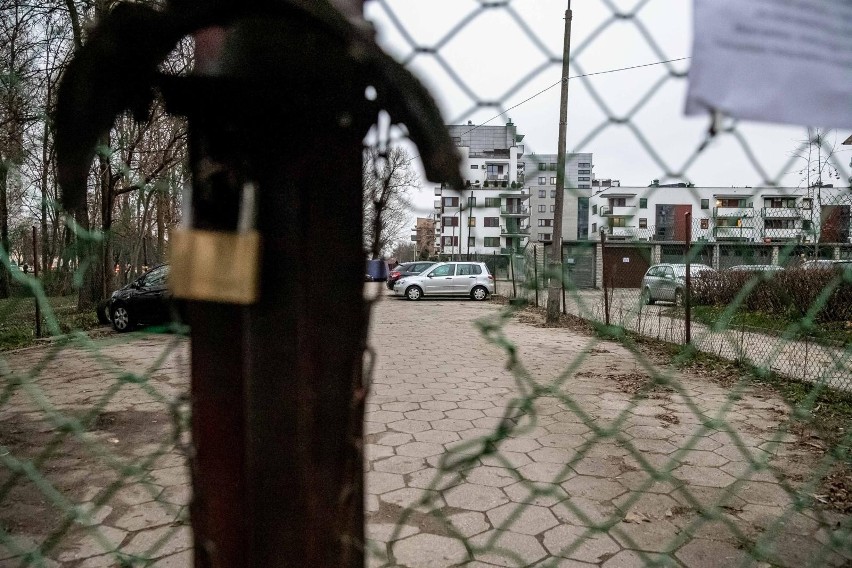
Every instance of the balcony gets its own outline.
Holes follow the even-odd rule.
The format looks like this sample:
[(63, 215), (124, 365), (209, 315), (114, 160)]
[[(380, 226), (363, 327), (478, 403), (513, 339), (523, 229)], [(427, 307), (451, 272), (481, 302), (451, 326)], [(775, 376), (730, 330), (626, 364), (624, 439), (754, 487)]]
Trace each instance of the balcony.
[(518, 227), (508, 226), (510, 227), (500, 226), (501, 236), (505, 237), (520, 236), (528, 236), (530, 231), (529, 227)]
[(718, 239), (753, 240), (754, 234), (754, 230), (750, 227), (714, 227), (714, 236)]
[(518, 199), (522, 200), (530, 198), (529, 192), (525, 191), (521, 188), (519, 188), (510, 192), (505, 192), (498, 194), (500, 198)]
[(713, 209), (713, 216), (717, 218), (754, 218), (754, 208), (736, 208), (718, 207)]
[(440, 200), (434, 200), (434, 208), (439, 210), (442, 209), (442, 201)]
[(763, 218), (778, 219), (797, 219), (802, 217), (801, 211), (796, 208), (763, 208), (761, 213)]
[(442, 193), (442, 189), (441, 187), (438, 187), (434, 188), (434, 195), (436, 196), (440, 196)]
[(510, 179), (509, 178), (508, 174), (489, 174), (485, 177), (487, 181), (507, 181)]
[(515, 254), (523, 254), (523, 250), (522, 248), (510, 247), (504, 247), (500, 249), (500, 254), (504, 255)]
[(622, 217), (633, 216), (636, 214), (637, 206), (621, 206), (619, 207), (601, 207), (600, 211), (600, 215), (606, 217)]
[(762, 235), (764, 239), (777, 240), (797, 240), (804, 236), (805, 233), (799, 228), (781, 228), (777, 229), (769, 228), (765, 228)]
[[(607, 227), (607, 234), (615, 238), (634, 238), (638, 237), (640, 229), (633, 227)], [(641, 230), (646, 233), (649, 231), (646, 229)]]
[(501, 216), (510, 217), (529, 217), (530, 213), (528, 207), (501, 207)]

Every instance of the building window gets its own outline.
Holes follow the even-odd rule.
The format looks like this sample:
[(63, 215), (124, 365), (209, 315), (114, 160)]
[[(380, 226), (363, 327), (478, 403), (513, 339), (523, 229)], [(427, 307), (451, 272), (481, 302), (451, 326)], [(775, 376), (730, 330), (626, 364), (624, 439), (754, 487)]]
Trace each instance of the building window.
[(764, 208), (796, 208), (796, 198), (780, 198), (774, 197), (772, 198), (764, 198)]
[(590, 181), (590, 177), (586, 176), (579, 176), (578, 179), (578, 181)]
[(557, 163), (550, 163), (548, 169), (551, 171), (557, 171)]
[(590, 170), (580, 169), (582, 170), (578, 170), (578, 174), (581, 175), (590, 175), (591, 173), (591, 171)]
[(487, 227), (499, 227), (499, 217), (485, 217), (484, 220), (484, 226)]
[(579, 185), (578, 183), (578, 188), (583, 189), (589, 189), (591, 186), (588, 184), (580, 183)]
[(642, 229), (647, 229), (647, 218), (639, 218), (639, 228)]
[(469, 236), (468, 239), (468, 243), (467, 243), (469, 247), (475, 247), (476, 245), (476, 240), (475, 236)]
[(598, 207), (595, 203), (595, 205), (592, 205), (592, 214), (597, 215), (598, 211)]
[(550, 195), (551, 198), (555, 198), (556, 196), (556, 190), (551, 190)]
[(810, 220), (802, 220), (802, 229), (808, 231), (812, 229), (812, 221)]
[(577, 165), (581, 168), (590, 168), (591, 166), (591, 164), (590, 163), (586, 163), (582, 162)]
[(703, 218), (701, 219), (700, 220), (700, 228), (705, 230), (709, 228), (709, 221), (707, 218)]
[(702, 210), (706, 210), (709, 209), (709, 199), (701, 199), (701, 208)]
[(500, 237), (484, 237), (484, 246), (490, 248), (496, 248), (500, 246)]
[(546, 183), (546, 177), (539, 177), (538, 179), (539, 185), (545, 185)]
[(538, 163), (538, 170), (541, 171), (546, 171), (547, 169), (547, 164), (543, 163)]
[(475, 227), (476, 225), (476, 217), (469, 217), (468, 222), (468, 226), (471, 227)]
[(592, 232), (593, 234), (597, 233), (597, 223), (593, 223), (592, 226)]
[(442, 225), (445, 227), (455, 227), (459, 225), (458, 221), (459, 221), (458, 217), (452, 216), (454, 217), (443, 217), (442, 220)]
[(551, 205), (550, 208), (550, 212), (555, 212), (555, 205)]
[(546, 190), (542, 189), (540, 189), (538, 193), (538, 197), (541, 198), (546, 198)]
[(476, 197), (469, 197), (468, 200), (468, 208), (475, 208), (476, 206)]
[(538, 226), (541, 227), (552, 227), (553, 225), (553, 219), (539, 219), (538, 222)]
[(546, 212), (546, 205), (542, 204), (541, 203), (538, 207), (538, 212)]
[(647, 198), (640, 198), (639, 201), (639, 208), (642, 209), (648, 208), (647, 207)]
[(540, 241), (551, 241), (551, 233), (540, 233), (538, 237), (539, 242)]
[(445, 246), (458, 246), (458, 242), (459, 242), (458, 236), (452, 237), (454, 236), (446, 236), (442, 237), (442, 244)]
[(767, 219), (764, 221), (766, 229), (796, 229), (796, 219)]
[(470, 166), (470, 169), (474, 170), (479, 169), (479, 165), (475, 164), (474, 164)]
[(498, 196), (498, 198), (492, 198), (486, 197), (485, 200), (485, 207), (500, 207), (501, 205), (501, 200)]
[(459, 198), (457, 197), (444, 197), (443, 199), (443, 203), (444, 207), (458, 207), (459, 202)]
[(807, 210), (811, 210), (812, 208), (812, 199), (810, 198), (803, 198), (801, 204), (802, 202), (802, 209)]
[(551, 177), (550, 180), (550, 184), (552, 185), (556, 185), (557, 181), (557, 178), (555, 177)]

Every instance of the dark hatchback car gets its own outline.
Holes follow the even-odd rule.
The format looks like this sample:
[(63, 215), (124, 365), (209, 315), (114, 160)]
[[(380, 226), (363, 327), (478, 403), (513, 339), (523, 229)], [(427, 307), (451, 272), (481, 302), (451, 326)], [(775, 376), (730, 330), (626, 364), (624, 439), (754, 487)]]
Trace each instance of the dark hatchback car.
[(109, 303), (109, 314), (114, 329), (119, 332), (131, 331), (139, 324), (159, 324), (168, 322), (174, 319), (173, 315), (174, 310), (167, 284), (169, 265), (161, 265), (152, 269), (122, 288), (112, 293)]
[(419, 274), (428, 268), (436, 264), (436, 262), (422, 261), (418, 262), (411, 262), (403, 263), (392, 269), (387, 278), (386, 282), (388, 289), (393, 290), (395, 282), (404, 277), (409, 276), (417, 275)]

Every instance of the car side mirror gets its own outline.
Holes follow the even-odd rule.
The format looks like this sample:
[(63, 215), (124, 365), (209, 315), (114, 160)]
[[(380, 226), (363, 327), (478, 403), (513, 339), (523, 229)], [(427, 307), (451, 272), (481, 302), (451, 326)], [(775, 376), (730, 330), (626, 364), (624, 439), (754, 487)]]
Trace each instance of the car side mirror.
[(431, 279), (432, 277), (433, 279), (433, 275), (431, 273), (426, 276)]

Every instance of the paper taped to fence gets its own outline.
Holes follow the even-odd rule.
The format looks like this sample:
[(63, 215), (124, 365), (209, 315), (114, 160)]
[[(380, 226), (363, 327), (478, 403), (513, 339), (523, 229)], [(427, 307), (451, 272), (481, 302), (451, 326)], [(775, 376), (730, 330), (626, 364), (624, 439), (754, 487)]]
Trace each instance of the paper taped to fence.
[(717, 109), (730, 116), (745, 119), (824, 127), (852, 127), (852, 2), (843, 0), (694, 0), (694, 39), (686, 108), (686, 115), (706, 113), (710, 109)]

